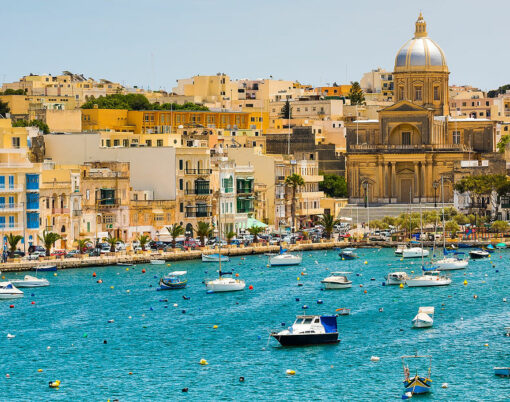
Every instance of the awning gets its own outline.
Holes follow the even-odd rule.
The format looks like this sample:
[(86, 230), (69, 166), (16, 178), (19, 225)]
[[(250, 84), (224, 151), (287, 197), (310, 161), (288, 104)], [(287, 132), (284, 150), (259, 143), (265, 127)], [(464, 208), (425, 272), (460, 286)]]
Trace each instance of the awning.
[(246, 228), (256, 227), (260, 227), (264, 228), (268, 226), (262, 222), (256, 219), (252, 218), (248, 218)]

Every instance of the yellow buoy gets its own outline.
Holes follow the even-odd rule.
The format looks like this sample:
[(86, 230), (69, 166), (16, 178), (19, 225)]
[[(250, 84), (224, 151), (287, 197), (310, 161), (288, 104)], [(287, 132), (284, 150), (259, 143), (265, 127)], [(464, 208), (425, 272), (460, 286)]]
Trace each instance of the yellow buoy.
[(36, 370), (39, 372), (43, 372), (43, 370), (41, 369)]
[(130, 290), (128, 288), (127, 293), (130, 293)]
[(399, 286), (400, 288), (404, 288), (404, 284), (402, 282)]
[(487, 343), (485, 343), (484, 346), (487, 347), (490, 345)]
[(57, 275), (57, 273), (54, 273), (55, 278)]
[(467, 280), (464, 280), (463, 284), (466, 285), (468, 284)]
[(287, 375), (295, 375), (296, 371), (295, 373), (295, 370), (287, 369), (286, 372)]
[(129, 268), (126, 268), (126, 271), (129, 271)]
[(52, 388), (58, 388), (60, 385), (60, 380), (55, 380), (57, 381), (53, 381), (49, 383), (49, 387)]
[(300, 277), (297, 277), (298, 282), (300, 279)]
[(367, 264), (369, 263), (366, 261), (364, 261), (365, 266)]
[(201, 359), (200, 361), (200, 365), (208, 365), (208, 363), (205, 359)]
[(411, 273), (414, 274), (414, 270), (412, 270)]
[(112, 289), (114, 289), (114, 286), (109, 287)]
[(218, 325), (214, 325), (213, 328), (213, 329), (217, 329), (218, 327)]

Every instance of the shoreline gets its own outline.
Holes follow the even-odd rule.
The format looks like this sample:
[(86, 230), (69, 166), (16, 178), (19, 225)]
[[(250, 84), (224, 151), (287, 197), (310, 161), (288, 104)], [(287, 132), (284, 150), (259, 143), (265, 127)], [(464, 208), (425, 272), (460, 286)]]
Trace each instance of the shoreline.
[[(0, 264), (1, 273), (12, 272), (32, 271), (34, 268), (49, 265), (56, 265), (58, 269), (82, 268), (96, 266), (112, 266), (124, 264), (144, 264), (156, 259), (168, 261), (180, 261), (200, 259), (202, 254), (213, 254), (218, 253), (218, 248), (213, 249), (193, 250), (184, 251), (178, 250), (167, 252), (146, 251), (141, 254), (129, 253), (124, 253), (111, 256), (106, 255), (98, 257), (74, 258), (63, 258), (47, 259), (39, 261), (30, 261), (22, 260), (18, 262), (9, 262)], [(287, 245), (288, 251), (294, 252), (324, 250), (339, 248), (393, 248), (404, 242), (380, 241), (364, 241), (356, 242), (334, 241), (325, 241), (318, 243), (307, 243)], [(230, 256), (240, 256), (279, 252), (279, 245), (254, 245), (246, 247), (229, 246), (222, 248), (222, 254)], [(482, 247), (492, 243), (487, 240), (482, 241), (463, 241), (473, 247)], [(424, 247), (428, 248), (433, 247), (433, 242), (424, 242)], [(436, 244), (437, 249), (443, 248)]]

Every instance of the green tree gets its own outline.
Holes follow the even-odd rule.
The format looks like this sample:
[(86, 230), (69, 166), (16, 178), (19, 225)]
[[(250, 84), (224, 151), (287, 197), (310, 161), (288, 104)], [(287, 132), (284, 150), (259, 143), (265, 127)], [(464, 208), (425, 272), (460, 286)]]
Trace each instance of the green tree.
[(497, 220), (492, 223), (491, 228), (493, 231), (499, 234), (501, 233), (505, 233), (508, 229), (508, 222), (500, 220)]
[(86, 248), (91, 242), (89, 238), (84, 238), (86, 239), (76, 239), (75, 242), (77, 245), (77, 250), (81, 253), (83, 253)]
[(205, 238), (209, 236), (210, 233), (212, 228), (208, 222), (200, 221), (197, 226), (196, 229), (196, 233), (200, 240), (201, 246), (204, 247), (205, 245)]
[(152, 103), (142, 94), (123, 94), (117, 93), (96, 98), (92, 97), (80, 107), (83, 109), (92, 109), (97, 106), (100, 109), (116, 109), (139, 110), (191, 110), (202, 111), (209, 110), (207, 107), (189, 102), (180, 105), (176, 103), (171, 103), (159, 104), (158, 102)]
[(385, 216), (381, 221), (389, 226), (394, 226), (394, 227), (398, 226), (397, 223), (398, 218), (389, 216)]
[(138, 233), (137, 237), (138, 243), (139, 241), (140, 246), (142, 249), (142, 251), (145, 251), (145, 247), (150, 241), (150, 236), (146, 235), (139, 235)]
[(339, 225), (340, 221), (336, 219), (329, 213), (325, 213), (319, 218), (318, 223), (324, 227), (324, 231), (326, 234), (327, 239), (330, 239), (335, 225)]
[(506, 85), (501, 86), (496, 90), (492, 90), (488, 91), (487, 96), (490, 98), (494, 98), (498, 96), (499, 94), (503, 94), (506, 93), (507, 90), (510, 89), (510, 84), (506, 84)]
[(236, 236), (235, 232), (231, 231), (230, 231), (226, 233), (227, 244), (230, 245), (232, 241), (232, 239)]
[(286, 100), (286, 101), (280, 112), (280, 117), (284, 119), (292, 119), (292, 108), (289, 100)]
[(351, 82), (351, 88), (347, 96), (347, 98), (351, 100), (351, 105), (361, 105), (365, 104), (365, 99), (364, 94), (360, 86), (359, 82), (355, 81), (356, 82)]
[(21, 119), (23, 120), (18, 120), (13, 122), (12, 125), (14, 127), (37, 127), (42, 133), (47, 134), (50, 132), (49, 127), (46, 123), (41, 120), (33, 120), (29, 121), (25, 120)]
[(345, 177), (339, 175), (331, 174), (324, 174), (323, 177), (324, 177), (323, 181), (319, 183), (319, 189), (324, 192), (327, 196), (332, 197), (339, 198), (343, 198), (347, 197), (347, 185)]
[(179, 224), (176, 223), (171, 226), (166, 228), (168, 232), (172, 238), (172, 248), (175, 248), (176, 244), (176, 238), (184, 234), (185, 230), (183, 226)]
[(253, 243), (258, 243), (258, 235), (264, 231), (265, 230), (263, 227), (259, 226), (253, 226), (249, 228), (248, 227), (248, 231), (253, 237)]
[(460, 230), (459, 225), (454, 220), (450, 220), (445, 223), (445, 232), (449, 232), (451, 233), (451, 237), (455, 237), (456, 233)]
[(38, 236), (39, 240), (43, 243), (46, 250), (46, 256), (50, 256), (51, 248), (53, 247), (57, 240), (61, 239), (61, 237), (59, 234), (45, 230), (44, 230), (42, 234), (42, 236)]
[(9, 88), (4, 91), (5, 92), (0, 92), (0, 95), (23, 95), (25, 94), (25, 90), (21, 89), (14, 90), (14, 89)]
[(11, 112), (7, 102), (4, 102), (0, 100), (0, 115), (5, 117), (7, 113)]
[(504, 153), (506, 148), (506, 146), (510, 141), (510, 135), (507, 134), (502, 136), (501, 137), (498, 143), (497, 144), (497, 149), (499, 153)]
[(14, 252), (16, 251), (17, 245), (23, 238), (23, 236), (19, 235), (13, 235), (11, 232), (7, 237), (7, 241), (9, 245), (9, 255), (12, 259), (14, 256)]
[(112, 236), (109, 232), (107, 237), (103, 239), (110, 245), (110, 252), (114, 252), (116, 251), (115, 247), (117, 242), (122, 242), (122, 240), (114, 236)]
[(293, 173), (285, 178), (285, 185), (291, 188), (292, 194), (291, 207), (292, 227), (295, 228), (296, 203), (297, 199), (296, 198), (297, 191), (305, 184), (303, 177), (297, 173)]
[(470, 223), (469, 217), (463, 214), (458, 214), (453, 217), (453, 220), (458, 223), (457, 224), (461, 225), (465, 225)]

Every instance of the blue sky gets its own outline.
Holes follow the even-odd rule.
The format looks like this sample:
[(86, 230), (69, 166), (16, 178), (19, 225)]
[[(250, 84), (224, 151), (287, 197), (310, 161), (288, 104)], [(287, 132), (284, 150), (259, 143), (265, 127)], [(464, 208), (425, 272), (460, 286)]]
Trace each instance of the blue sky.
[(25, 74), (56, 74), (66, 70), (96, 78), (105, 78), (131, 85), (170, 90), (177, 79), (199, 74), (206, 75), (224, 72), (235, 78), (262, 78), (270, 76), (318, 85), (335, 82), (342, 83), (360, 79), (363, 73), (379, 66), (392, 70), (397, 49), (414, 34), (414, 23), (421, 9), (428, 26), (429, 36), (441, 46), (447, 56), (451, 84), (470, 84), (487, 90), (510, 82), (510, 53), (508, 43), (509, 33), (507, 23), (510, 7), (509, 0), (476, 1), (472, 0), (389, 0), (383, 1), (297, 0), (88, 0), (84, 2), (72, 0), (18, 0), (1, 2), (3, 44), (0, 59), (0, 82), (12, 81)]

